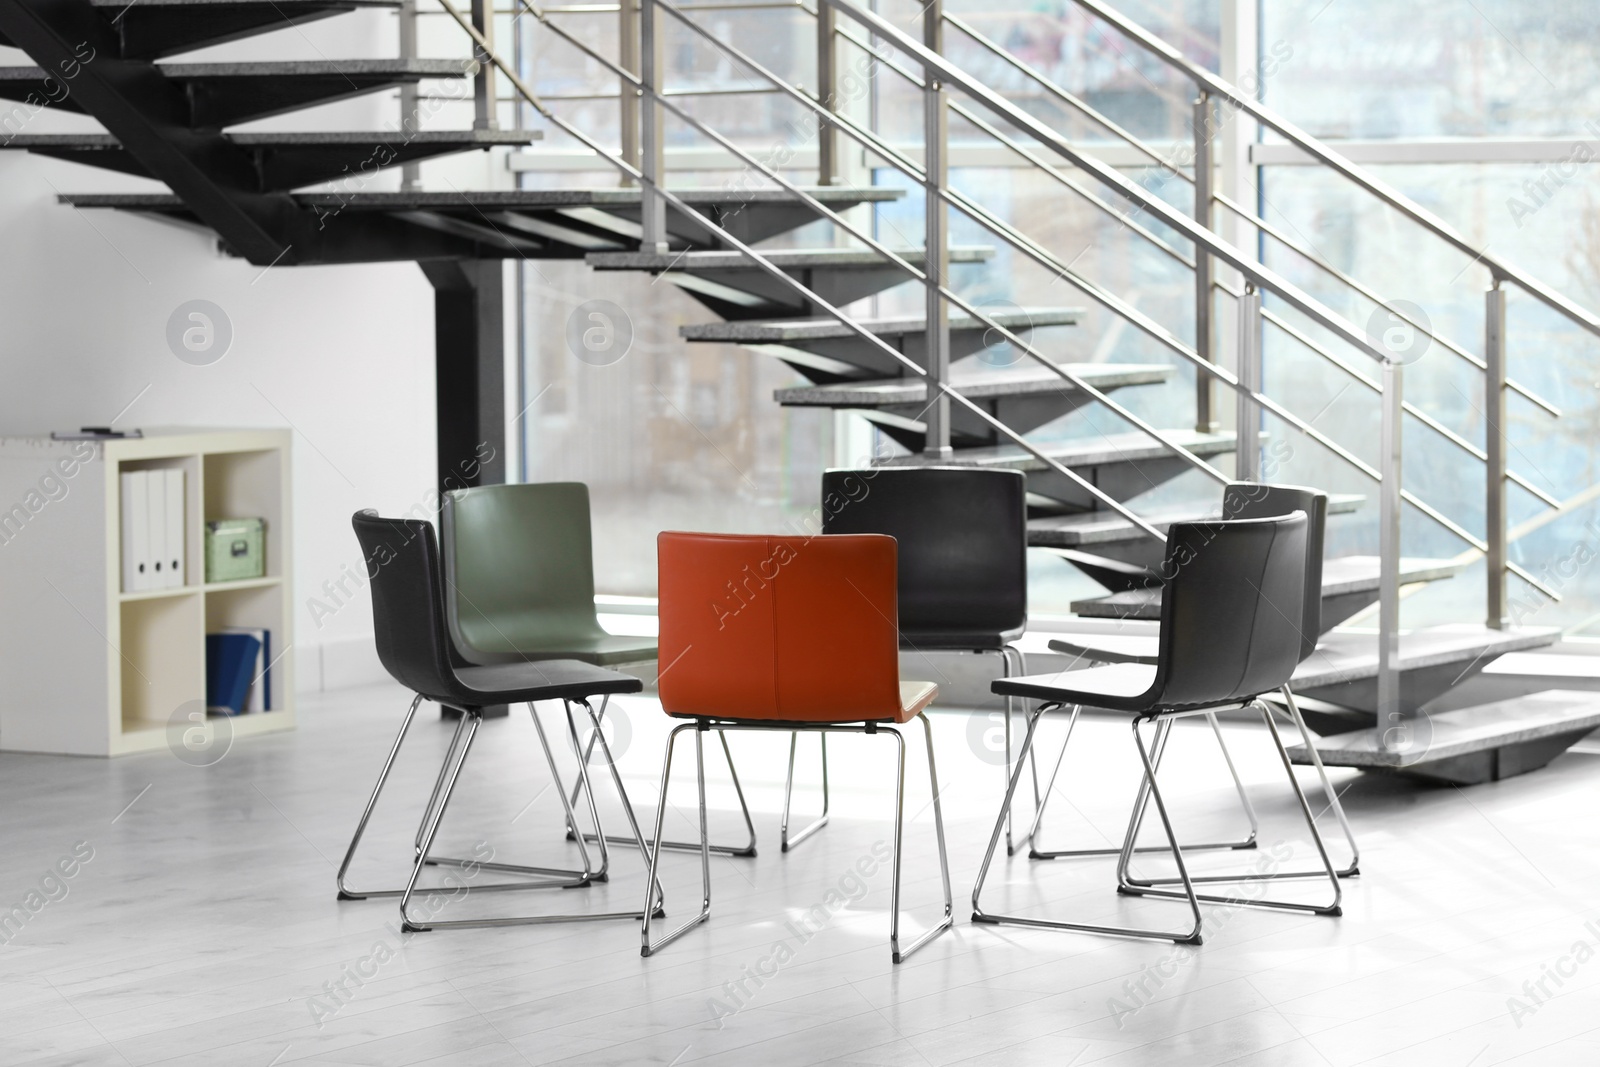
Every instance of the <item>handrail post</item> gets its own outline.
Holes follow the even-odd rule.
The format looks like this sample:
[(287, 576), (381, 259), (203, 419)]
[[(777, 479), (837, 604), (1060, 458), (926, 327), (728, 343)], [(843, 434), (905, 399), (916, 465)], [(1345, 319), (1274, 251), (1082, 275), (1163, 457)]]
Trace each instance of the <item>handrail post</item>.
[[(623, 161), (636, 168), (641, 168), (640, 131), (640, 111), (641, 95), (639, 89), (626, 79), (619, 78), (619, 106), (620, 154)], [(641, 74), (640, 59), (640, 0), (619, 0), (619, 19), (618, 34), (619, 48), (618, 65), (624, 70), (637, 76)], [(621, 185), (635, 185), (635, 179), (625, 171), (621, 171)]]
[[(1202, 90), (1194, 102), (1193, 116), (1194, 158), (1194, 217), (1196, 224), (1208, 230), (1213, 230), (1213, 187), (1214, 169), (1212, 147), (1213, 106), (1211, 96)], [(1195, 250), (1195, 344), (1197, 355), (1208, 362), (1215, 362), (1213, 343), (1213, 262), (1211, 256), (1197, 244)], [(1195, 430), (1208, 434), (1216, 428), (1213, 411), (1213, 384), (1210, 375), (1201, 373), (1196, 376)]]
[[(817, 100), (830, 114), (838, 111), (837, 32), (837, 14), (835, 9), (824, 3), (817, 6), (816, 29)], [(839, 131), (833, 123), (824, 117), (819, 119), (818, 134), (818, 184), (824, 186), (836, 184), (839, 180)]]
[[(950, 456), (950, 401), (944, 389), (949, 377), (950, 341), (948, 307), (939, 290), (948, 279), (949, 263), (948, 236), (948, 210), (941, 193), (948, 181), (948, 106), (943, 86), (935, 69), (924, 70), (925, 198), (926, 345), (928, 405), (925, 415), (925, 454), (943, 457)], [(932, 0), (923, 9), (923, 45), (934, 54), (942, 55), (943, 23), (942, 0)]]
[(1403, 374), (1400, 362), (1386, 359), (1382, 365), (1382, 405), (1380, 439), (1379, 532), (1380, 571), (1377, 700), (1379, 743), (1383, 750), (1405, 752), (1414, 744), (1409, 716), (1400, 705), (1398, 662), (1399, 654), (1399, 577), (1401, 553)]
[[(1262, 383), (1261, 320), (1262, 299), (1260, 293), (1253, 284), (1247, 283), (1238, 303), (1238, 378), (1241, 388), (1236, 394), (1236, 479), (1242, 481), (1258, 481), (1260, 476), (1259, 428), (1261, 421), (1260, 407), (1253, 395), (1260, 392)], [(1196, 376), (1209, 379), (1209, 375), (1201, 373)]]
[[(474, 119), (473, 128), (477, 130), (492, 130), (498, 128), (495, 71), (494, 63), (486, 55), (478, 57), (478, 70), (474, 80)], [(471, 0), (471, 21), (483, 38), (485, 51), (494, 51), (494, 0)]]
[[(416, 0), (402, 0), (398, 15), (399, 55), (405, 59), (417, 58), (418, 53)], [(420, 100), (416, 82), (407, 82), (400, 87), (401, 134), (408, 137), (417, 132), (420, 119)], [(420, 190), (420, 165), (414, 162), (402, 164), (400, 187), (401, 192), (414, 192)]]
[(640, 147), (643, 178), (641, 193), (642, 232), (641, 251), (664, 254), (668, 249), (665, 219), (665, 202), (658, 191), (665, 178), (663, 110), (655, 99), (661, 88), (662, 43), (659, 37), (655, 0), (640, 0), (640, 73), (643, 90)]
[(1499, 276), (1495, 274), (1491, 288), (1486, 293), (1485, 443), (1487, 578), (1486, 622), (1490, 628), (1503, 629), (1507, 624), (1508, 516), (1506, 493), (1507, 458), (1506, 413), (1506, 294)]

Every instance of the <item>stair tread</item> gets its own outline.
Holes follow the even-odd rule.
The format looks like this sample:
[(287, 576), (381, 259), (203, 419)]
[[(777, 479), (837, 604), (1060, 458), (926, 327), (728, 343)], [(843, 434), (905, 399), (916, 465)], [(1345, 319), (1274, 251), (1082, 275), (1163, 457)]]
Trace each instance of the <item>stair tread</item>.
[[(1428, 715), (1418, 729), (1420, 744), (1404, 752), (1383, 749), (1376, 729), (1363, 729), (1316, 738), (1313, 743), (1324, 764), (1355, 767), (1407, 767), (1542, 738), (1554, 737), (1600, 727), (1600, 695), (1592, 691), (1552, 689), (1506, 700)], [(1289, 754), (1296, 763), (1310, 762), (1304, 744), (1289, 747)]]
[[(591, 253), (585, 261), (597, 269), (664, 270), (758, 269), (738, 250), (705, 250), (679, 253), (661, 253), (638, 251), (612, 251)], [(817, 267), (831, 268), (893, 266), (873, 249), (836, 248), (760, 249), (762, 257), (777, 266), (798, 268)], [(952, 263), (984, 262), (993, 257), (996, 250), (991, 246), (952, 246), (948, 252)], [(894, 250), (900, 257), (913, 264), (921, 262), (925, 256), (924, 248)]]
[[(1031, 518), (1028, 523), (1028, 542), (1030, 546), (1074, 548), (1136, 539), (1147, 535), (1131, 522), (1114, 512), (1097, 511)], [(1159, 530), (1174, 522), (1217, 519), (1222, 517), (1220, 503), (1209, 506), (1186, 504), (1153, 510), (1141, 516)], [(1359, 494), (1329, 494), (1329, 515), (1354, 512), (1366, 498)]]
[[(412, 74), (428, 77), (466, 77), (462, 61), (449, 59), (381, 58), (368, 59), (293, 61), (207, 62), (202, 63), (164, 62), (156, 65), (167, 77), (179, 80), (203, 78), (252, 77), (284, 77), (298, 75), (330, 75), (375, 74), (400, 76)], [(43, 79), (46, 71), (39, 66), (0, 66), (0, 80), (11, 81)]]
[[(1070, 605), (1073, 613), (1090, 618), (1116, 618), (1159, 619), (1163, 592), (1158, 588), (1119, 591), (1105, 596), (1075, 601)], [(1379, 582), (1380, 557), (1358, 555), (1331, 558), (1324, 561), (1322, 596), (1327, 597), (1377, 589)], [(1401, 557), (1400, 584), (1436, 581), (1451, 578), (1467, 565), (1447, 559)]]
[[(1062, 441), (1037, 442), (1036, 447), (1044, 454), (1068, 467), (1093, 465), (1158, 458), (1171, 452), (1141, 432), (1130, 432)], [(886, 466), (968, 466), (1030, 470), (1047, 470), (1047, 464), (1019, 446), (1003, 445), (959, 450), (947, 457), (930, 457), (921, 453), (890, 457), (881, 462)], [(1201, 455), (1229, 452), (1234, 449), (1235, 435), (1231, 432), (1202, 433), (1189, 429), (1162, 430), (1164, 438)]]
[[(623, 188), (579, 189), (546, 190), (471, 190), (447, 192), (408, 192), (306, 193), (293, 194), (296, 200), (307, 206), (338, 204), (346, 210), (467, 209), (492, 207), (505, 210), (594, 206), (599, 207), (636, 205), (640, 199), (640, 190)], [(186, 208), (181, 198), (169, 193), (62, 194), (61, 201), (75, 206), (153, 210), (180, 210)], [(796, 199), (784, 189), (737, 191), (717, 189), (675, 190), (676, 194), (689, 203), (752, 202), (782, 202)], [(890, 201), (903, 195), (903, 190), (874, 188), (854, 189), (832, 186), (806, 190), (824, 202)]]
[[(769, 343), (848, 338), (857, 336), (856, 332), (831, 317), (806, 319), (724, 321), (686, 325), (679, 328), (680, 337), (694, 341)], [(1078, 324), (1084, 310), (1080, 308), (1061, 307), (1027, 309), (1011, 312), (985, 312), (991, 319), (1010, 329)], [(856, 319), (860, 326), (877, 335), (886, 336), (923, 333), (925, 317), (920, 315)], [(951, 314), (949, 327), (954, 331), (990, 328), (963, 314)]]
[[(1412, 670), (1452, 663), (1471, 664), (1506, 653), (1551, 645), (1561, 637), (1559, 627), (1530, 627), (1511, 630), (1495, 630), (1479, 624), (1450, 624), (1417, 630), (1400, 635), (1398, 665), (1401, 670)], [(1377, 633), (1335, 630), (1323, 635), (1315, 652), (1299, 665), (1290, 683), (1296, 690), (1309, 689), (1372, 678), (1377, 674)]]
[[(227, 139), (242, 147), (331, 146), (386, 144), (398, 136), (397, 131), (297, 131), (293, 132), (240, 132), (223, 134)], [(521, 145), (543, 139), (542, 131), (473, 130), (412, 132), (403, 136), (406, 143), (433, 144), (458, 143), (471, 146)], [(1, 147), (109, 149), (122, 147), (116, 138), (110, 133), (62, 133), (58, 134), (23, 134), (12, 137)]]
[[(928, 394), (927, 381), (919, 377), (850, 382), (775, 390), (774, 397), (781, 404), (795, 406), (872, 406), (926, 402)], [(997, 368), (969, 360), (951, 367), (949, 383), (970, 399), (1077, 391), (1076, 387), (1048, 369), (1037, 365)], [(1165, 364), (1151, 365), (1102, 363), (1062, 365), (1093, 386), (1105, 388), (1162, 382), (1171, 377), (1175, 369)]]

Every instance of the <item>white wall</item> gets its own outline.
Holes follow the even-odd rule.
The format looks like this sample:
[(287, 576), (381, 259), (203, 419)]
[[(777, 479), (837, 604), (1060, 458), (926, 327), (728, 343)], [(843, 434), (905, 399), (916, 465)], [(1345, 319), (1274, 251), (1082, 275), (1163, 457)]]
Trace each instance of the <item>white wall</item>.
[[(0, 434), (35, 434), (109, 421), (131, 403), (117, 425), (291, 426), (294, 437), (294, 537), (297, 650), (302, 688), (339, 685), (375, 675), (370, 609), (364, 590), (329, 618), (314, 621), (306, 603), (328, 582), (362, 565), (348, 519), (360, 506), (398, 513), (425, 499), (435, 480), (432, 291), (415, 263), (262, 269), (217, 254), (211, 237), (177, 227), (108, 211), (80, 212), (54, 202), (57, 193), (159, 188), (152, 184), (18, 152), (0, 152)], [(190, 58), (340, 58), (394, 54), (392, 17), (366, 15), (333, 20), (198, 54)], [(166, 320), (178, 305), (193, 298), (213, 301), (230, 317), (235, 337), (226, 356), (212, 366), (194, 367), (177, 359), (166, 345)], [(324, 108), (297, 121), (274, 120), (277, 129), (377, 129), (399, 115), (393, 94)], [(42, 116), (26, 132), (96, 128), (82, 119)], [(23, 62), (14, 50), (0, 48), (0, 62)]]

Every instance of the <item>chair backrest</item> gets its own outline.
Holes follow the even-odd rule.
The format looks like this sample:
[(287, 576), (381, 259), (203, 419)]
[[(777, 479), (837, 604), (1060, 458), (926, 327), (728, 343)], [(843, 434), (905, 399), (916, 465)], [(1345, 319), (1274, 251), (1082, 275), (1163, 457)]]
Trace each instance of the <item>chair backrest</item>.
[(451, 665), (440, 587), (440, 560), (433, 527), (428, 521), (380, 518), (375, 511), (365, 510), (354, 514), (353, 525), (365, 558), (373, 609), (376, 649), (382, 665), (401, 685), (431, 698), (449, 695), (459, 688)]
[(581, 482), (494, 485), (446, 492), (441, 520), (445, 565), (447, 618), (452, 638), (464, 650), (503, 654), (603, 633), (595, 612), (590, 506), (587, 486)]
[(660, 696), (664, 711), (675, 715), (787, 721), (854, 721), (894, 719), (900, 710), (894, 538), (881, 535), (799, 537), (665, 532), (658, 535)]
[(1161, 707), (1199, 706), (1248, 699), (1286, 684), (1299, 662), (1307, 519), (1302, 511), (1273, 518), (1174, 523), (1168, 531), (1166, 572), (1169, 576), (1163, 594), (1157, 678), (1152, 688)]
[(1301, 644), (1300, 658), (1304, 660), (1314, 651), (1321, 633), (1322, 579), (1326, 523), (1328, 510), (1328, 495), (1319, 489), (1297, 486), (1236, 482), (1228, 485), (1224, 491), (1223, 518), (1228, 519), (1246, 519), (1276, 517), (1303, 510), (1307, 517), (1305, 586), (1302, 619), (1299, 625)]
[(1027, 584), (1025, 478), (1021, 471), (946, 467), (831, 470), (824, 474), (822, 492), (824, 534), (878, 533), (892, 535), (898, 543), (899, 625), (909, 644), (915, 644), (918, 635), (952, 631), (1015, 634), (1027, 625)]

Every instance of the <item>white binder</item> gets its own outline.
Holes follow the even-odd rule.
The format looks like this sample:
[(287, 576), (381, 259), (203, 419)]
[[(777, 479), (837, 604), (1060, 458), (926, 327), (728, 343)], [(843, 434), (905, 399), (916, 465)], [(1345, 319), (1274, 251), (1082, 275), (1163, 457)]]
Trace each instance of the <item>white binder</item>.
[(147, 500), (148, 531), (145, 557), (148, 561), (146, 589), (162, 589), (167, 587), (167, 569), (163, 562), (166, 552), (166, 486), (165, 471), (157, 469), (145, 472)]
[(145, 471), (133, 471), (120, 474), (122, 536), (123, 592), (140, 592), (150, 588), (148, 498), (147, 489), (148, 477)]
[(186, 563), (185, 509), (185, 472), (181, 469), (169, 469), (163, 472), (165, 476), (165, 541), (163, 551), (163, 567), (161, 572), (165, 577), (165, 587), (176, 588), (185, 585)]

